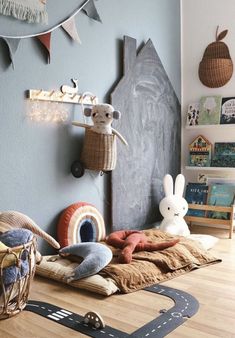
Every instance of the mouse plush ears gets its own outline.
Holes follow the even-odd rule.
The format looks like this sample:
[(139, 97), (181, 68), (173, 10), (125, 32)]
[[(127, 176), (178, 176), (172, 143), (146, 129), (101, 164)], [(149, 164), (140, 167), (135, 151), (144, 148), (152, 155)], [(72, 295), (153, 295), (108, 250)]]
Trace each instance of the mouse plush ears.
[[(104, 108), (108, 106), (109, 106), (111, 110), (112, 108), (112, 115), (113, 119), (116, 119), (117, 120), (121, 118), (121, 112), (116, 110), (114, 110), (114, 109), (111, 105), (107, 104), (98, 104), (93, 106), (93, 110), (96, 106), (98, 109), (102, 109), (103, 106)], [(84, 108), (84, 114), (86, 117), (90, 117), (92, 113), (92, 108), (88, 107)]]
[(228, 47), (225, 43), (220, 40), (224, 39), (228, 32), (228, 30), (225, 30), (218, 34), (219, 27), (217, 27), (216, 34), (216, 41), (208, 45), (205, 51), (202, 59), (199, 65), (199, 70), (198, 74), (201, 81), (205, 86), (212, 88), (216, 88), (224, 86), (230, 79), (232, 75), (233, 71), (233, 65)]

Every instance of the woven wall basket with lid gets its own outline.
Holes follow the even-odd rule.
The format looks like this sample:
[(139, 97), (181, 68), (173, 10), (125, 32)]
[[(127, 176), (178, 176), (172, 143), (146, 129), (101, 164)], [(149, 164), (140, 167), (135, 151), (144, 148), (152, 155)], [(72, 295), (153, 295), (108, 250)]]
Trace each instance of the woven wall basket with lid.
[(85, 134), (84, 142), (81, 156), (81, 160), (85, 168), (87, 169), (99, 171), (110, 171), (114, 169), (116, 165), (117, 157), (116, 135), (112, 134), (111, 135), (107, 134), (100, 134), (93, 131), (89, 129), (86, 129)]
[(233, 73), (233, 65), (228, 47), (225, 43), (221, 41), (227, 34), (227, 29), (218, 34), (218, 28), (217, 26), (216, 35), (216, 41), (208, 45), (205, 51), (202, 59), (199, 66), (199, 77), (202, 83), (206, 86), (212, 88), (216, 88), (224, 86), (230, 79)]

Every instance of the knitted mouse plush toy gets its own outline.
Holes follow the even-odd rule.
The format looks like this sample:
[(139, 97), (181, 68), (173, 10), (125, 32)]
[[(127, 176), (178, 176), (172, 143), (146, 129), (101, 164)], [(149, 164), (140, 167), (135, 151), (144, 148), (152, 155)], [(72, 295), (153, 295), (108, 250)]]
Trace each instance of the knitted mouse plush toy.
[(114, 119), (118, 120), (121, 116), (120, 112), (114, 109), (112, 105), (104, 103), (101, 104), (97, 104), (92, 107), (93, 108), (86, 107), (84, 110), (84, 115), (91, 118), (93, 125), (84, 124), (79, 122), (73, 121), (72, 123), (73, 125), (82, 127), (87, 128), (99, 134), (106, 134), (110, 135), (113, 134), (117, 136), (126, 146), (127, 142), (121, 134), (115, 129), (111, 126), (112, 123)]
[(112, 134), (112, 129), (111, 125), (114, 119), (118, 120), (121, 116), (121, 113), (113, 108), (113, 106), (109, 104), (103, 104), (105, 103), (101, 104), (97, 104), (95, 105), (91, 108), (86, 107), (84, 110), (84, 115), (88, 117), (90, 116), (92, 120), (93, 124), (92, 128), (90, 129), (98, 133), (107, 134)]
[(121, 254), (119, 256), (119, 263), (130, 263), (132, 259), (132, 253), (140, 251), (153, 251), (162, 250), (169, 247), (173, 246), (180, 241), (177, 239), (173, 239), (169, 241), (156, 243), (150, 242), (147, 241), (147, 237), (145, 235), (142, 231), (130, 230), (131, 231), (125, 230), (117, 231), (110, 234), (106, 239), (106, 243), (117, 248), (122, 249)]

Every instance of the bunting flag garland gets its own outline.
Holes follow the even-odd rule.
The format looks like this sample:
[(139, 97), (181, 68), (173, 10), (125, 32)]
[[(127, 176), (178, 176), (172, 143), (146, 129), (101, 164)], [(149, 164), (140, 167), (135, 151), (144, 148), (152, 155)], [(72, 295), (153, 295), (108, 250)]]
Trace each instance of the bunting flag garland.
[(37, 37), (37, 38), (46, 49), (47, 53), (47, 62), (50, 63), (50, 50), (51, 36), (51, 32), (38, 36)]
[[(13, 16), (20, 20), (24, 20), (30, 22), (39, 22), (41, 23), (47, 21), (47, 14), (45, 10), (46, 2), (48, 0), (0, 0), (0, 14)], [(50, 63), (51, 35), (53, 31), (60, 27), (68, 34), (70, 38), (80, 44), (81, 42), (76, 26), (75, 17), (82, 9), (86, 15), (91, 18), (102, 23), (101, 19), (97, 10), (95, 6), (94, 0), (86, 0), (81, 7), (77, 9), (75, 13), (61, 23), (51, 29), (40, 35), (33, 35), (29, 37), (36, 37), (45, 48), (47, 53), (47, 63)], [(22, 37), (23, 38), (27, 36), (17, 37), (6, 37), (2, 36), (2, 38), (8, 46), (9, 52), (9, 57), (14, 69), (14, 55), (16, 52)], [(39, 8), (41, 11), (39, 14)]]
[(61, 26), (72, 39), (80, 44), (81, 44), (81, 41), (78, 34), (75, 22), (75, 18), (73, 16), (71, 19), (67, 21)]
[(95, 6), (94, 1), (95, 0), (91, 0), (83, 7), (83, 11), (87, 14), (87, 16), (93, 19), (102, 23), (102, 22)]
[(22, 39), (15, 39), (7, 38), (3, 38), (3, 39), (6, 43), (8, 47), (9, 51), (9, 56), (12, 64), (13, 70), (14, 68), (14, 55), (16, 52), (18, 48), (19, 44), (21, 40)]

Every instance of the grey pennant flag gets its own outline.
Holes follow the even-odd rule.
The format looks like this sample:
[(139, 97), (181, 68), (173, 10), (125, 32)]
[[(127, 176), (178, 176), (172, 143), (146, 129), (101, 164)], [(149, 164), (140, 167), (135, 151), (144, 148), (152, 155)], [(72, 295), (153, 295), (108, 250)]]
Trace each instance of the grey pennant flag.
[(17, 50), (21, 39), (17, 38), (18, 39), (10, 38), (3, 38), (3, 39), (6, 43), (8, 47), (9, 51), (9, 56), (12, 64), (13, 70), (14, 68), (14, 54), (15, 54)]
[(87, 16), (97, 21), (102, 22), (95, 6), (94, 1), (95, 0), (90, 0), (83, 8), (84, 12), (88, 15)]

